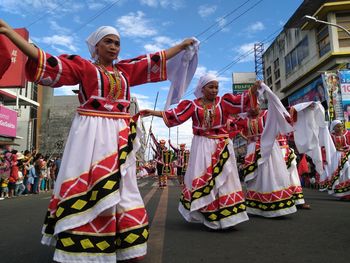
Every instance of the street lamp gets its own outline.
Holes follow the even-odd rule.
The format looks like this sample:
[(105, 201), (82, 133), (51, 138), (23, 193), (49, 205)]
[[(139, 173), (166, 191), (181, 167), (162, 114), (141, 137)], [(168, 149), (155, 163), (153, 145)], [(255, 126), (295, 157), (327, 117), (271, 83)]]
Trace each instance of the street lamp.
[(350, 36), (350, 31), (348, 30), (344, 27), (340, 25), (333, 23), (328, 22), (326, 21), (320, 20), (312, 16), (306, 15), (303, 17), (305, 18), (312, 21), (317, 22), (315, 23), (320, 23), (329, 25), (337, 27), (343, 30)]

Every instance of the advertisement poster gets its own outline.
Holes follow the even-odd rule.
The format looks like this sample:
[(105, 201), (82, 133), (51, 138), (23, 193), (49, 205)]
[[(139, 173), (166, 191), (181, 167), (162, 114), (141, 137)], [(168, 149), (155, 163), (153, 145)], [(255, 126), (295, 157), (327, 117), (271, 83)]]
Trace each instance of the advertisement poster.
[(326, 99), (324, 85), (323, 87), (323, 82), (321, 76), (310, 83), (288, 97), (288, 102), (290, 107), (299, 103), (311, 101), (318, 101), (322, 102)]
[(326, 94), (327, 103), (328, 105), (329, 121), (332, 121), (336, 119), (343, 120), (344, 118), (342, 102), (342, 96), (340, 86), (339, 78), (337, 73), (333, 72), (325, 72), (322, 76)]
[(17, 112), (13, 110), (7, 108), (1, 105), (0, 106), (0, 136), (12, 137), (16, 137), (17, 121)]
[(340, 87), (342, 96), (342, 100), (344, 119), (345, 127), (346, 129), (350, 129), (350, 70), (340, 70), (338, 74), (340, 83)]

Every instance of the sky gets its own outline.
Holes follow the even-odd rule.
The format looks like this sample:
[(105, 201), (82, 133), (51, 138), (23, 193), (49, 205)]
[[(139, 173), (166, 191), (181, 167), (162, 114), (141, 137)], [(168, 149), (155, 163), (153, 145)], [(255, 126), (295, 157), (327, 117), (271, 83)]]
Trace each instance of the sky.
[[(29, 32), (31, 40), (45, 51), (54, 55), (67, 54), (77, 54), (85, 58), (90, 59), (85, 40), (92, 31), (103, 25), (109, 25), (117, 28), (121, 36), (121, 51), (118, 59), (126, 59), (160, 50), (166, 49), (188, 37), (196, 37), (200, 42), (198, 67), (194, 77), (183, 98), (184, 99), (194, 99), (193, 91), (198, 80), (201, 75), (208, 72), (219, 75), (220, 87), (219, 96), (232, 91), (232, 72), (254, 72), (255, 68), (253, 47), (255, 43), (263, 42), (265, 50), (278, 34), (286, 23), (303, 1), (299, 0), (174, 0), (24, 0), (0, 0), (0, 17), (15, 28), (25, 27)], [(154, 109), (163, 110), (170, 85), (168, 81), (132, 87), (131, 94), (137, 98), (140, 109)], [(157, 138), (168, 140), (169, 136), (173, 144), (182, 143), (191, 144), (192, 132), (190, 120), (179, 126), (168, 129), (160, 118), (154, 117), (152, 124), (152, 129)], [(55, 95), (72, 95), (72, 87), (55, 88)], [(142, 118), (148, 132), (152, 117)], [(154, 100), (159, 93), (156, 106)]]

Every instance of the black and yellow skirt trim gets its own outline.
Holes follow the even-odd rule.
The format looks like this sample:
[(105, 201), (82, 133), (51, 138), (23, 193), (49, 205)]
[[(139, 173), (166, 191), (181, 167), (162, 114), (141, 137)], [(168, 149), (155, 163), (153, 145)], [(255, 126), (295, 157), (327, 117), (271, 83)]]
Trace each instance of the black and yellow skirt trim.
[(260, 201), (254, 200), (246, 199), (246, 206), (253, 209), (259, 209), (263, 211), (277, 211), (279, 210), (293, 207), (295, 204), (293, 197), (287, 199), (278, 201), (277, 202), (265, 203)]
[(212, 171), (212, 178), (203, 186), (202, 187), (195, 190), (191, 193), (191, 200), (193, 201), (203, 197), (209, 195), (215, 185), (215, 180), (221, 173), (225, 164), (229, 158), (230, 154), (228, 148), (228, 142), (225, 142), (225, 145), (219, 156), (219, 158), (217, 162), (214, 166)]

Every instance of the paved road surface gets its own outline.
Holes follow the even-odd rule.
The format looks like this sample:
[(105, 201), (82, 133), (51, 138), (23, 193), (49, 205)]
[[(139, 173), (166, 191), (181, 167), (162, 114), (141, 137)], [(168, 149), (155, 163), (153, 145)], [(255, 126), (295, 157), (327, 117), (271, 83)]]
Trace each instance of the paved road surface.
[[(184, 221), (177, 211), (180, 188), (175, 181), (171, 181), (169, 188), (161, 190), (157, 188), (155, 179), (139, 179), (139, 186), (149, 214), (151, 226), (151, 232), (147, 258), (141, 263), (202, 263), (217, 262), (252, 263), (256, 262), (263, 263), (278, 262), (289, 263), (324, 263), (346, 263), (350, 262), (350, 202), (338, 201), (324, 193), (319, 192), (313, 189), (304, 189), (306, 200), (312, 205), (312, 210), (299, 210), (296, 214), (274, 219), (269, 219), (251, 216), (249, 221), (240, 224), (230, 231), (215, 232), (207, 229), (203, 225), (191, 224)], [(41, 263), (52, 262), (53, 249), (40, 245), (40, 231), (49, 200), (49, 194), (40, 194), (0, 201), (0, 263)]]

